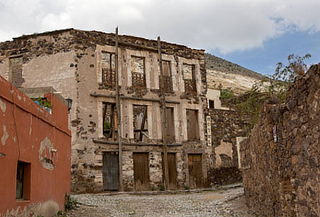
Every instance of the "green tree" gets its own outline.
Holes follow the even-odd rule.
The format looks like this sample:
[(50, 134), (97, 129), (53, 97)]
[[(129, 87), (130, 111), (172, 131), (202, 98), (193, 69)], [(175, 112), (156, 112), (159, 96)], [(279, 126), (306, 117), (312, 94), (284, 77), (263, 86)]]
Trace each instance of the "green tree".
[[(272, 76), (256, 83), (250, 90), (239, 96), (232, 96), (228, 99), (229, 105), (233, 105), (234, 108), (239, 111), (250, 116), (251, 118), (251, 126), (252, 128), (259, 118), (260, 111), (263, 105), (267, 101), (271, 101), (274, 103), (283, 103), (286, 99), (288, 90), (293, 81), (298, 77), (304, 74), (307, 70), (307, 66), (305, 60), (311, 57), (311, 55), (307, 54), (302, 57), (292, 54), (288, 56), (288, 64), (281, 63), (277, 63), (276, 67), (275, 72)], [(230, 93), (225, 95), (230, 96)]]

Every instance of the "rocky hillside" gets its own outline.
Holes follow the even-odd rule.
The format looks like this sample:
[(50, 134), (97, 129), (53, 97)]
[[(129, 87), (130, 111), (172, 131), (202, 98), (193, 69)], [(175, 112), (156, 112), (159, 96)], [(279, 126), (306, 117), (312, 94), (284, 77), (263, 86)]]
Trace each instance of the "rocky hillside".
[(216, 89), (220, 87), (225, 88), (230, 88), (236, 93), (242, 93), (245, 91), (250, 89), (254, 83), (265, 78), (265, 76), (248, 69), (236, 64), (210, 54), (206, 54), (206, 62), (207, 74), (208, 88)]

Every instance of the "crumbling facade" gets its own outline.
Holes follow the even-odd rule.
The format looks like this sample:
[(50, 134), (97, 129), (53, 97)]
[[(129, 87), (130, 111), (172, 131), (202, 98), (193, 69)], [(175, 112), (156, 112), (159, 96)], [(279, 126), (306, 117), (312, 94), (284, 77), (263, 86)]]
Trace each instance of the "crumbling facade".
[(50, 201), (57, 210), (64, 210), (65, 197), (70, 191), (70, 184), (69, 180), (71, 176), (70, 170), (71, 158), (71, 133), (68, 128), (67, 107), (60, 99), (53, 94), (45, 94), (45, 98), (50, 104), (50, 110), (46, 111), (34, 102), (10, 83), (0, 76), (0, 169), (1, 173), (0, 180), (0, 216), (13, 210), (17, 211), (30, 205), (35, 206)]
[[(179, 45), (161, 42), (160, 56), (157, 41), (128, 36), (119, 36), (118, 47), (118, 58), (116, 58), (116, 38), (114, 34), (69, 29), (53, 32), (24, 36), (0, 44), (0, 73), (18, 87), (52, 86), (72, 104), (69, 117), (72, 134), (72, 162), (73, 190), (80, 192), (93, 192), (105, 190), (143, 190), (164, 189), (163, 163), (164, 153), (167, 158), (169, 189), (204, 187), (207, 183), (207, 169), (213, 164), (210, 160), (212, 150), (206, 139), (206, 90), (206, 73), (203, 50), (196, 50)], [(117, 111), (117, 83), (116, 74), (118, 70), (119, 85), (120, 117)], [(121, 150), (118, 142), (119, 132), (118, 115), (121, 119)], [(162, 126), (161, 112), (165, 112), (165, 129)], [(164, 147), (163, 139), (167, 140)]]
[(248, 206), (259, 216), (274, 217), (280, 217), (284, 216), (289, 217), (320, 216), (320, 184), (319, 179), (320, 175), (319, 162), (320, 164), (319, 152), (320, 148), (319, 133), (320, 109), (319, 105), (320, 91), (320, 64), (312, 66), (306, 74), (296, 80), (293, 85), (289, 90), (288, 97), (284, 104), (279, 104), (270, 102), (265, 105), (261, 114), (260, 119), (252, 131), (250, 137), (241, 144), (241, 149), (243, 176), (245, 190), (245, 194)]

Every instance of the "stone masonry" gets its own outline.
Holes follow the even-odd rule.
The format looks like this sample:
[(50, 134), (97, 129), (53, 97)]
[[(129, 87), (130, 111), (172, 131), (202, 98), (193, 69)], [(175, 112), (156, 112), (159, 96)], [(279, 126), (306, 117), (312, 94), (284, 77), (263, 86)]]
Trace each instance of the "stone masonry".
[(211, 185), (218, 185), (229, 184), (242, 181), (242, 175), (240, 169), (241, 166), (239, 162), (240, 154), (240, 142), (247, 136), (250, 131), (250, 124), (248, 115), (239, 112), (231, 109), (227, 110), (219, 109), (209, 109), (209, 115), (211, 131), (211, 138), (213, 166), (209, 168), (211, 168), (208, 173), (208, 180)]
[(319, 104), (320, 96), (320, 64), (312, 66), (306, 74), (296, 79), (289, 91), (287, 101), (283, 104), (278, 104), (270, 102), (265, 105), (261, 114), (260, 119), (252, 131), (248, 140), (243, 142), (241, 148), (243, 178), (247, 203), (251, 209), (255, 211), (258, 216), (273, 217), (313, 217), (320, 216), (320, 170), (319, 166), (320, 162), (320, 145), (319, 136), (320, 108)]
[[(211, 160), (212, 150), (206, 139), (206, 116), (207, 112), (206, 95), (206, 73), (204, 55), (204, 51), (192, 49), (185, 46), (161, 42), (164, 86), (160, 85), (159, 57), (157, 47), (157, 41), (130, 36), (119, 35), (119, 77), (121, 109), (123, 150), (122, 177), (124, 191), (163, 189), (163, 176), (162, 155), (163, 149), (162, 136), (164, 132), (168, 140), (170, 188), (193, 188), (204, 187), (207, 183), (207, 175), (208, 167), (213, 164)], [(115, 107), (115, 35), (110, 33), (68, 29), (38, 34), (22, 36), (11, 41), (0, 43), (0, 74), (18, 87), (25, 88), (51, 86), (72, 104), (69, 117), (72, 134), (72, 180), (73, 190), (79, 192), (96, 192), (104, 190), (118, 190), (119, 174), (117, 170), (118, 143), (117, 114)], [(162, 132), (160, 110), (160, 93), (162, 88), (166, 95), (166, 112), (168, 131)]]

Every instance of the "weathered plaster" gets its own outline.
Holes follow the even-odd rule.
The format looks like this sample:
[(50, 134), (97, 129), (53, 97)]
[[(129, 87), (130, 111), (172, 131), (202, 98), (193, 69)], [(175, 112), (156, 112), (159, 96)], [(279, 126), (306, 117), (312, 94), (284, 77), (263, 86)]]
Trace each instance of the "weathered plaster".
[(9, 137), (8, 130), (7, 132), (7, 128), (4, 124), (3, 126), (3, 134), (1, 138), (1, 141), (2, 145), (6, 145), (6, 142)]
[(246, 137), (236, 137), (237, 154), (238, 156), (238, 167), (241, 168), (241, 153), (240, 151), (241, 147), (241, 143), (246, 139), (248, 138)]
[(0, 109), (4, 114), (6, 111), (6, 103), (2, 100), (0, 98)]
[(232, 143), (228, 143), (228, 142), (221, 141), (221, 142), (219, 146), (215, 148), (216, 162), (216, 167), (220, 167), (224, 165), (221, 164), (223, 163), (220, 155), (227, 155), (232, 161), (233, 156)]
[[(220, 96), (221, 95), (220, 90), (210, 89), (208, 89), (206, 97), (207, 97), (207, 100), (211, 100), (214, 101), (214, 109), (228, 110), (230, 109), (226, 107), (222, 107), (221, 103)], [(209, 102), (208, 104), (208, 109), (209, 107)]]
[(39, 151), (39, 160), (43, 168), (50, 170), (53, 170), (54, 168), (54, 161), (53, 163), (54, 157), (54, 151), (53, 153), (54, 147), (52, 143), (48, 137), (46, 137), (41, 141)]

